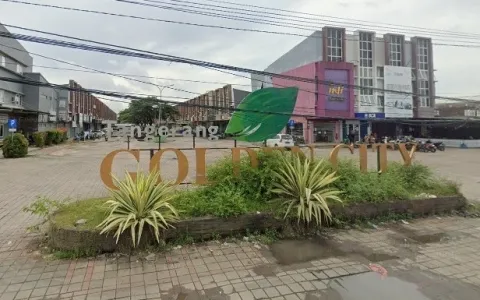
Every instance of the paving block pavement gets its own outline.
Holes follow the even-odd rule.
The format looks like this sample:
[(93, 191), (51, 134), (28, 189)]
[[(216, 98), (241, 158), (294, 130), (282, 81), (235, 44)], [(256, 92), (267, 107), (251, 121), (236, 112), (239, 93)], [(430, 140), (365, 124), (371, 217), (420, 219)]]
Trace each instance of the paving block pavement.
[[(158, 253), (146, 259), (134, 256), (100, 256), (95, 258), (71, 260), (50, 260), (43, 257), (38, 250), (39, 235), (25, 232), (27, 227), (39, 221), (35, 218), (22, 212), (22, 208), (41, 196), (57, 199), (77, 199), (106, 196), (106, 191), (98, 176), (99, 163), (106, 153), (126, 145), (116, 142), (93, 144), (79, 144), (39, 151), (34, 156), (20, 160), (0, 160), (0, 169), (8, 171), (0, 173), (0, 227), (0, 299), (233, 299), (321, 299), (330, 293), (338, 282), (372, 273), (379, 283), (387, 283), (390, 278), (401, 278), (407, 281), (425, 282), (424, 287), (433, 286), (446, 295), (458, 290), (477, 292), (480, 285), (480, 220), (456, 217), (422, 219), (407, 224), (379, 225), (378, 229), (326, 231), (323, 235), (312, 240), (282, 242), (268, 247), (250, 242), (222, 243), (213, 242), (183, 247), (166, 253)], [(128, 156), (118, 157), (120, 166), (116, 171), (123, 171), (125, 165), (135, 168), (135, 163)], [(463, 293), (458, 299), (479, 299)], [(210, 156), (210, 162), (223, 153)], [(148, 153), (141, 157), (148, 163)], [(434, 293), (428, 289), (425, 294)]]
[[(449, 217), (440, 219), (434, 218), (418, 220), (410, 224), (381, 225), (378, 229), (327, 231), (319, 237), (289, 245), (281, 242), (271, 247), (243, 240), (229, 243), (214, 241), (203, 244), (186, 246), (148, 256), (104, 255), (94, 258), (70, 260), (47, 260), (35, 250), (34, 243), (38, 236), (29, 235), (21, 242), (2, 245), (0, 252), (0, 299), (212, 299), (321, 299), (322, 292), (326, 293), (333, 283), (343, 278), (377, 271), (373, 266), (384, 268), (388, 276), (397, 277), (400, 272), (427, 272), (429, 277), (436, 276), (441, 279), (455, 282), (465, 290), (480, 291), (475, 289), (480, 287), (480, 219), (469, 219), (457, 217)], [(285, 261), (281, 255), (276, 254), (276, 247), (285, 247), (283, 251), (289, 251), (291, 261)], [(318, 256), (306, 261), (302, 253), (308, 254), (312, 245), (316, 248)], [(380, 285), (383, 275), (379, 274), (377, 280)]]

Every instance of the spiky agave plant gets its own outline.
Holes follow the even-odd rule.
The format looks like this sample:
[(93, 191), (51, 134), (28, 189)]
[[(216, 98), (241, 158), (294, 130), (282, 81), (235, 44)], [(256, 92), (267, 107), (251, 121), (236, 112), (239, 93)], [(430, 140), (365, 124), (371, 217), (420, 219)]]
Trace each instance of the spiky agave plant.
[(328, 204), (331, 202), (343, 202), (339, 196), (342, 192), (330, 186), (338, 179), (335, 173), (330, 171), (327, 165), (323, 160), (315, 161), (293, 154), (289, 156), (283, 155), (280, 169), (274, 171), (275, 179), (273, 193), (277, 194), (282, 206), (286, 208), (284, 219), (289, 216), (292, 210), (296, 210), (296, 217), (298, 222), (302, 221), (308, 224), (312, 221), (315, 221), (317, 225), (322, 225), (322, 220), (331, 221), (332, 216)]
[(174, 187), (167, 182), (163, 182), (159, 183), (160, 174), (157, 172), (152, 172), (146, 175), (142, 172), (137, 171), (136, 180), (127, 172), (124, 180), (120, 180), (114, 176), (114, 180), (118, 189), (109, 191), (111, 199), (106, 202), (109, 207), (109, 213), (103, 222), (97, 226), (102, 228), (101, 234), (114, 231), (117, 244), (122, 233), (129, 229), (131, 234), (133, 245), (135, 247), (139, 244), (145, 225), (150, 226), (153, 230), (157, 242), (160, 242), (160, 228), (165, 229), (172, 226), (171, 224), (178, 220), (178, 213), (171, 202), (174, 198)]

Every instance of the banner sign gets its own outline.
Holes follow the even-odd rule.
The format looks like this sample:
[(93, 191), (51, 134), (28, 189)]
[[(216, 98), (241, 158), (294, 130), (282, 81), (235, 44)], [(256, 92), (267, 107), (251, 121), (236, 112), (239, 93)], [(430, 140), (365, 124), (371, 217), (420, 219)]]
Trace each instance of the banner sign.
[(384, 119), (385, 117), (385, 113), (355, 113), (355, 118), (358, 119)]
[(389, 66), (387, 64), (384, 68), (384, 89), (392, 91), (398, 91), (403, 93), (397, 93), (385, 91), (384, 101), (385, 105), (384, 111), (387, 118), (413, 118), (412, 78), (412, 69), (409, 67)]

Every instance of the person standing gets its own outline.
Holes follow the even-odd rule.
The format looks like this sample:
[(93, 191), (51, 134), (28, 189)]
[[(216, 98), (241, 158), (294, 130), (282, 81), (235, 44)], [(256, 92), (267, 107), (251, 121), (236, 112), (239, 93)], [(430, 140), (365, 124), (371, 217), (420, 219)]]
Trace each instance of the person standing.
[(352, 127), (352, 129), (349, 134), (348, 137), (350, 144), (353, 145), (355, 141), (355, 131)]

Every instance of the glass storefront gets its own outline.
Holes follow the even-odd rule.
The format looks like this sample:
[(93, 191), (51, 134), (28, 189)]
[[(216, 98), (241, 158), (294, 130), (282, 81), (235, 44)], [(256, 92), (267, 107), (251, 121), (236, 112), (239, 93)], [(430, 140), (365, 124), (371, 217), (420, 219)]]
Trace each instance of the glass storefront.
[(314, 125), (314, 138), (315, 142), (320, 143), (333, 143), (335, 140), (335, 122), (315, 122)]

